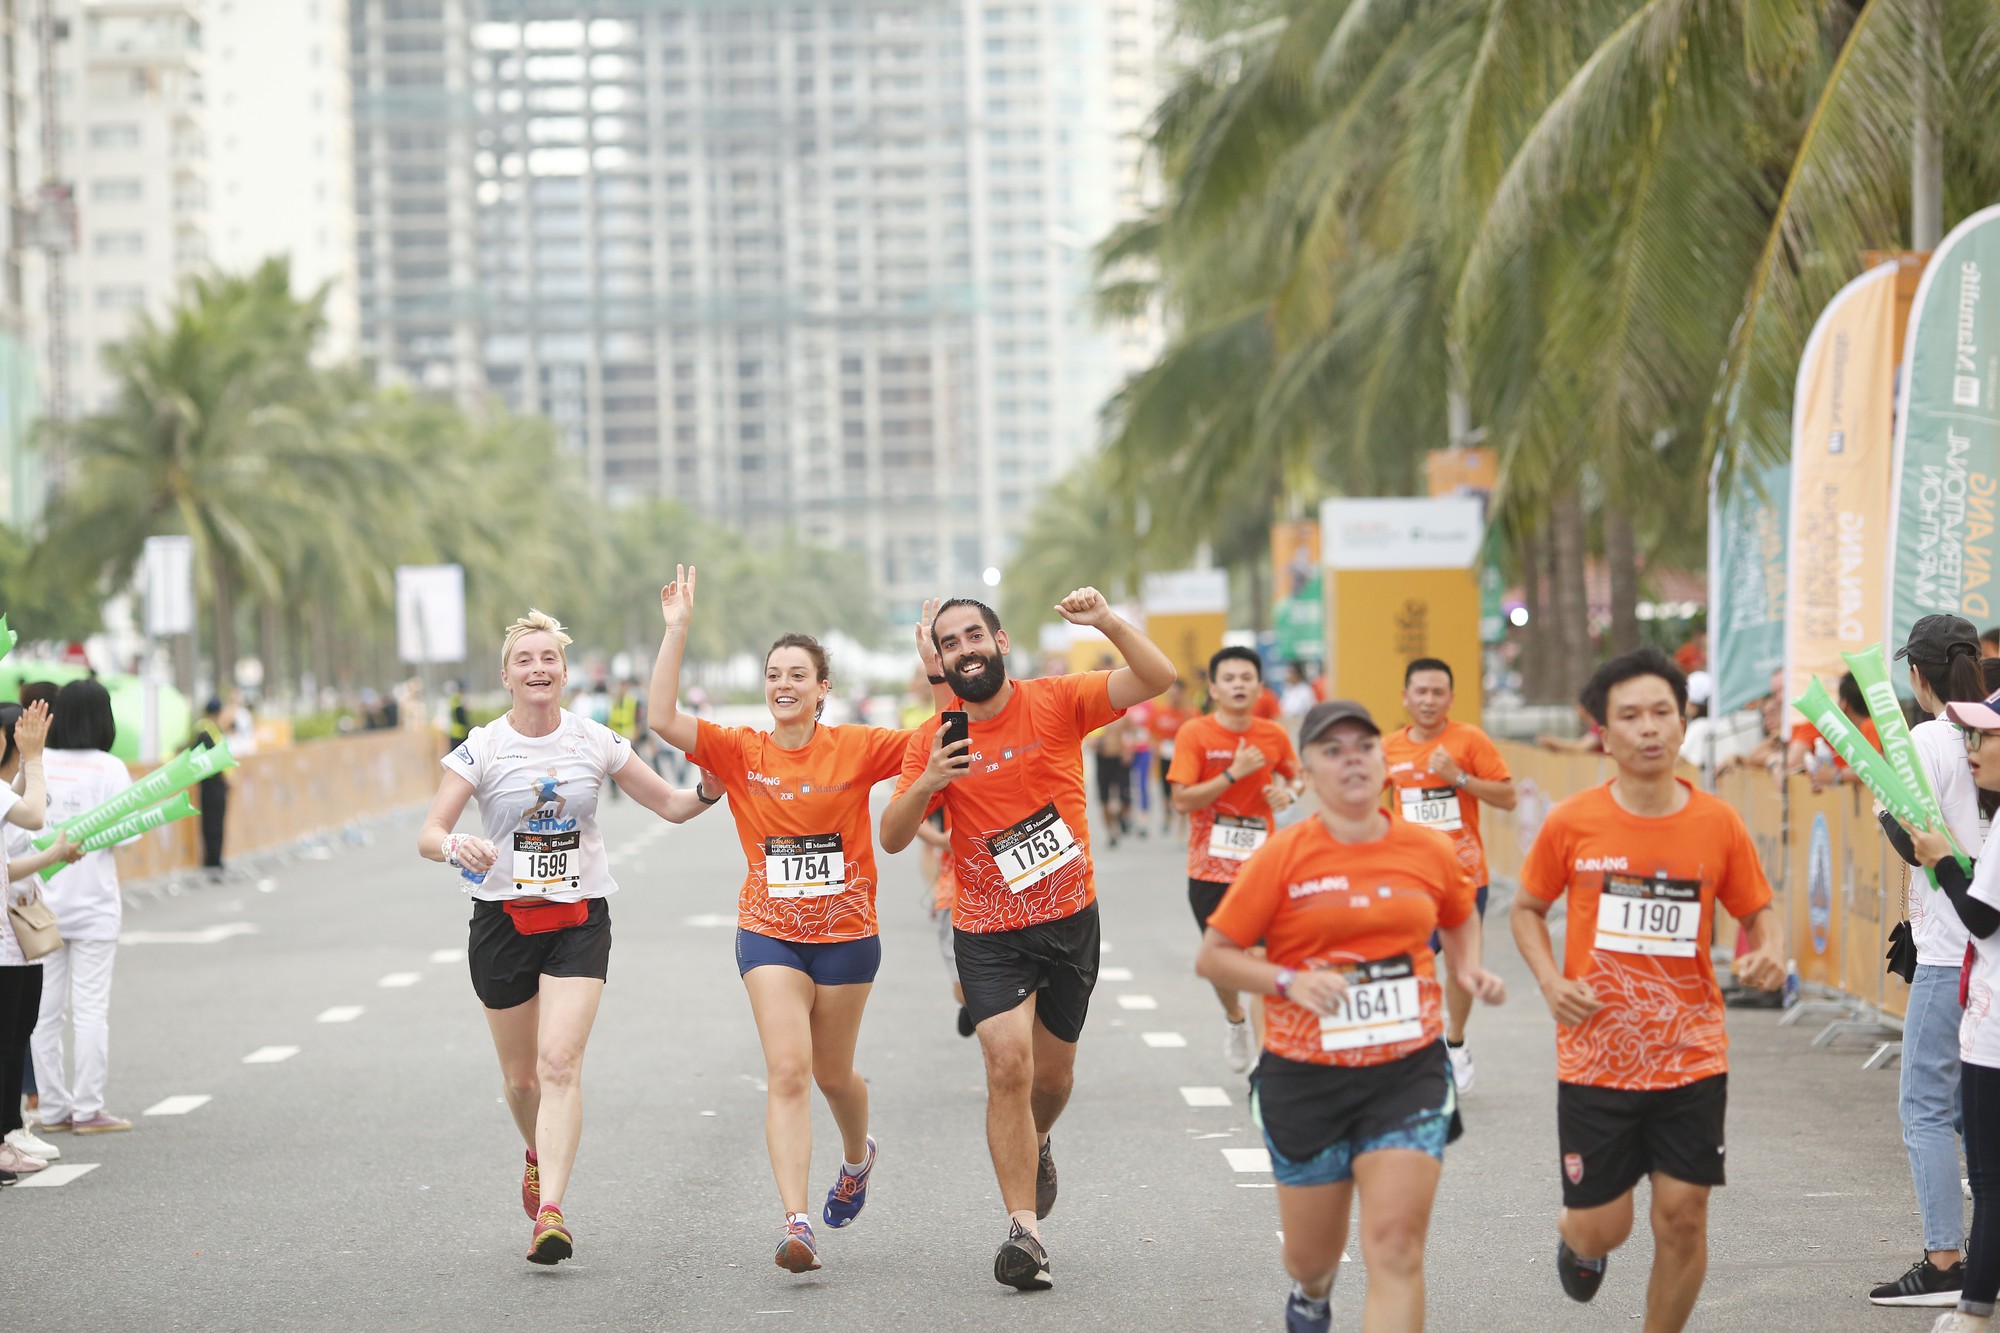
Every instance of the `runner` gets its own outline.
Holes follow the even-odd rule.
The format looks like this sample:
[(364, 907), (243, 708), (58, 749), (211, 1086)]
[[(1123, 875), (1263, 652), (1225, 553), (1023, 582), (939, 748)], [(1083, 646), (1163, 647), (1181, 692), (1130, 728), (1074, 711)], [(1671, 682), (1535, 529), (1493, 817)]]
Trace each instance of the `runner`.
[(919, 827), (917, 836), (923, 847), (921, 862), (926, 906), (938, 935), (940, 950), (951, 985), (951, 993), (957, 1008), (956, 1030), (963, 1039), (973, 1037), (974, 1028), (959, 979), (953, 934), (952, 915), (957, 900), (957, 884), (949, 837), (944, 830), (942, 811), (926, 818)]
[[(1132, 722), (1121, 715), (1088, 738), (1093, 757), (1097, 794), (1103, 809), (1107, 846), (1118, 847), (1121, 836), (1130, 834), (1131, 776), (1127, 753)], [(1112, 669), (1108, 664), (1100, 670)]]
[[(1263, 1130), (1276, 1180), (1285, 1264), (1294, 1282), (1285, 1310), (1288, 1333), (1322, 1333), (1330, 1327), (1329, 1295), (1344, 1253), (1351, 1204), (1359, 1188), (1361, 1243), (1369, 1277), (1361, 1327), (1371, 1330), (1420, 1330), (1424, 1323), (1423, 1253), (1445, 1145), (1459, 1134), (1456, 1095), (1442, 1043), (1442, 1008), (1429, 941), (1437, 930), (1455, 972), (1488, 1004), (1504, 1000), (1502, 979), (1482, 967), (1471, 885), (1448, 838), (1388, 817), (1380, 805), (1387, 778), (1378, 728), (1362, 704), (1334, 699), (1314, 706), (1301, 721), (1300, 744), (1319, 812), (1276, 834), (1242, 866), (1207, 925), (1196, 970), (1218, 986), (1274, 996), (1266, 1010), (1266, 1048), (1252, 1082), (1253, 1116)], [(1180, 757), (1192, 748), (1189, 724)], [(1265, 959), (1249, 951), (1264, 941)]]
[[(1488, 899), (1489, 877), (1480, 826), (1480, 804), (1511, 811), (1516, 805), (1515, 785), (1499, 751), (1480, 728), (1449, 718), (1455, 694), (1452, 668), (1439, 658), (1419, 658), (1407, 664), (1402, 702), (1411, 721), (1383, 738), (1390, 780), (1398, 791), (1392, 814), (1449, 835), (1476, 889), (1476, 912), (1482, 923)], [(1472, 1055), (1465, 1047), (1465, 1027), (1474, 1000), (1447, 970), (1445, 983), (1447, 1048), (1457, 1089), (1462, 1093), (1471, 1088), (1475, 1073)]]
[(1164, 696), (1148, 704), (1150, 714), (1146, 724), (1151, 735), (1161, 796), (1162, 830), (1170, 836), (1178, 823), (1184, 826), (1188, 819), (1174, 809), (1172, 787), (1168, 776), (1175, 753), (1177, 733), (1195, 713), (1189, 706), (1186, 683), (1176, 678)]
[[(467, 958), (474, 989), (484, 1007), (502, 1069), (507, 1103), (527, 1147), (521, 1202), (534, 1223), (528, 1261), (548, 1265), (572, 1257), (573, 1239), (560, 1208), (582, 1133), (580, 1068), (605, 984), (611, 941), (607, 896), (618, 889), (609, 871), (596, 811), (606, 779), (668, 822), (683, 823), (706, 808), (696, 790), (674, 789), (644, 764), (632, 764), (629, 744), (607, 728), (561, 708), (570, 638), (554, 618), (533, 609), (508, 629), (501, 654), (501, 682), (512, 698), (509, 712), (477, 729), (442, 761), (446, 773), (419, 836), (419, 854), (459, 869), (461, 886), (474, 898)], [(469, 800), (478, 800), (483, 836), (451, 832)]]
[[(1646, 1333), (1671, 1333), (1684, 1327), (1699, 1295), (1707, 1264), (1707, 1213), (1709, 1190), (1724, 1183), (1727, 1046), (1723, 1002), (1709, 955), (1716, 903), (1739, 919), (1747, 947), (1734, 964), (1743, 984), (1768, 991), (1782, 984), (1786, 970), (1768, 883), (1742, 820), (1732, 808), (1673, 775), (1684, 726), (1685, 678), (1664, 653), (1646, 648), (1601, 666), (1582, 692), (1583, 705), (1601, 728), (1617, 776), (1561, 803), (1549, 813), (1525, 864), (1510, 915), (1515, 940), (1558, 1024), (1557, 1126), (1564, 1188), (1556, 1267), (1564, 1290), (1574, 1301), (1589, 1302), (1602, 1282), (1608, 1255), (1630, 1237), (1636, 1183), (1650, 1175), (1655, 1253), (1645, 1321)], [(1551, 905), (1567, 896), (1566, 959), (1557, 965), (1546, 919)]]
[[(839, 1127), (845, 1157), (821, 1212), (832, 1229), (848, 1226), (863, 1208), (878, 1145), (869, 1132), (869, 1095), (853, 1061), (861, 1018), (881, 959), (869, 798), (873, 784), (900, 773), (911, 732), (857, 725), (828, 726), (818, 721), (832, 690), (829, 658), (816, 639), (787, 633), (766, 654), (763, 689), (775, 728), (722, 727), (680, 711), (677, 683), (696, 597), (697, 569), (677, 566), (675, 580), (662, 589), (663, 638), (649, 689), (649, 715), (659, 735), (717, 778), (719, 791), (700, 790), (710, 802), (726, 793), (749, 869), (740, 889), (736, 960), (756, 1021), (767, 1070), (766, 1141), (785, 1219), (774, 1262), (795, 1275), (822, 1267), (807, 1205), (812, 1143), (809, 1092), (816, 1082)], [(917, 634), (920, 651), (928, 647), (929, 604)]]
[[(1211, 657), (1208, 670), (1215, 712), (1190, 719), (1178, 732), (1174, 760), (1168, 774), (1174, 809), (1189, 815), (1188, 897), (1199, 930), (1205, 930), (1210, 917), (1246, 861), (1265, 843), (1275, 827), (1274, 816), (1296, 800), (1300, 765), (1284, 725), (1252, 716), (1252, 707), (1263, 687), (1261, 658), (1249, 647), (1225, 647)], [(1255, 1038), (1236, 989), (1215, 986), (1226, 1020), (1224, 1056), (1233, 1073), (1248, 1073), (1255, 1056)]]
[(1084, 737), (1172, 683), (1174, 667), (1157, 646), (1114, 612), (1096, 588), (1072, 591), (1056, 608), (1066, 621), (1100, 629), (1128, 665), (1117, 670), (1013, 682), (1006, 675), (1008, 640), (995, 611), (968, 598), (946, 601), (932, 627), (944, 674), (969, 722), (969, 739), (942, 744), (942, 717), (926, 721), (910, 742), (895, 797), (882, 816), (882, 846), (892, 853), (908, 846), (927, 813), (945, 810), (959, 877), (954, 936), (961, 983), (982, 1046), (988, 1081), (987, 1135), (1010, 1231), (994, 1260), (995, 1280), (1026, 1291), (1051, 1286), (1050, 1263), (1036, 1224), (1054, 1206), (1058, 1183), (1048, 1133), (1070, 1096), (1076, 1050), (1097, 973), (1099, 939), (1082, 758)]
[[(1988, 1333), (2000, 1287), (2000, 1019), (1993, 1014), (1994, 990), (2000, 986), (2000, 852), (1980, 855), (1970, 880), (1952, 855), (1950, 843), (1941, 832), (1909, 830), (1918, 862), (1934, 869), (1942, 895), (1971, 940), (1961, 980), (1965, 1001), (1959, 1036), (1966, 1158), (1973, 1203), (1973, 1222), (1965, 1253), (1955, 1310), (1938, 1317), (1932, 1333)], [(1951, 722), (1963, 728), (1968, 765), (1980, 790), (2000, 793), (2000, 746), (1990, 739), (2000, 728), (2000, 690), (1979, 703), (1952, 702), (1945, 710)], [(1946, 904), (1935, 904), (1932, 912), (1946, 911)]]

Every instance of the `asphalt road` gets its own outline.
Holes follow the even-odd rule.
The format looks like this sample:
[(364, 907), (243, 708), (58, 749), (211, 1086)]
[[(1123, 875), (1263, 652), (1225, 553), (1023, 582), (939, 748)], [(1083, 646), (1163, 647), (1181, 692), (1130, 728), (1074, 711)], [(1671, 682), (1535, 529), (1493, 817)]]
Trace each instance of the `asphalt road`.
[[(983, 1142), (983, 1083), (975, 1043), (960, 1039), (911, 855), (885, 859), (884, 963), (859, 1046), (882, 1150), (868, 1209), (850, 1230), (821, 1233), (823, 1272), (793, 1278), (770, 1262), (782, 1222), (762, 1142), (761, 1059), (730, 951), (740, 857), (724, 810), (675, 829), (625, 803), (611, 808), (606, 827), (618, 879), (611, 981), (585, 1066), (586, 1137), (567, 1207), (579, 1257), (553, 1270), (523, 1263), (528, 1228), (517, 1201), (520, 1146), (498, 1094), (497, 1068), (462, 958), (468, 909), (446, 870), (415, 858), (413, 818), (381, 826), (370, 843), (240, 871), (231, 882), (158, 899), (134, 893), (114, 986), (111, 1109), (138, 1122), (125, 1136), (61, 1137), (65, 1184), (0, 1191), (0, 1303), (19, 1330), (528, 1329), (1265, 1329), (1279, 1327), (1285, 1289), (1269, 1175), (1228, 1154), (1262, 1146), (1221, 1055), (1221, 1019), (1210, 990), (1190, 972), (1195, 940), (1179, 851), (1155, 836), (1099, 855), (1106, 970), (1084, 1038), (1076, 1097), (1055, 1135), (1062, 1199), (1046, 1225), (1056, 1289), (1023, 1295), (993, 1283), (990, 1262), (1005, 1227)], [(1694, 1328), (1775, 1330), (1926, 1329), (1935, 1312), (1876, 1310), (1864, 1293), (1915, 1258), (1919, 1228), (1896, 1121), (1894, 1072), (1862, 1072), (1863, 1046), (1811, 1049), (1811, 1032), (1761, 1012), (1732, 1015), (1731, 1183), (1714, 1200), (1712, 1264)], [(1651, 1249), (1643, 1234), (1618, 1255), (1595, 1305), (1571, 1306), (1551, 1272), (1556, 1186), (1552, 1025), (1507, 937), (1503, 907), (1492, 916), (1493, 957), (1515, 991), (1510, 1004), (1475, 1017), (1478, 1082), (1464, 1102), (1468, 1132), (1447, 1161), (1429, 1246), (1430, 1328), (1449, 1330), (1636, 1329)], [(1357, 1328), (1366, 1271), (1354, 1246), (1335, 1293), (1335, 1328)], [(819, 1105), (814, 1179), (831, 1181), (839, 1145)], [(209, 1099), (179, 1115), (143, 1113), (172, 1097)], [(1221, 1089), (1227, 1105), (1193, 1106), (1184, 1089)]]

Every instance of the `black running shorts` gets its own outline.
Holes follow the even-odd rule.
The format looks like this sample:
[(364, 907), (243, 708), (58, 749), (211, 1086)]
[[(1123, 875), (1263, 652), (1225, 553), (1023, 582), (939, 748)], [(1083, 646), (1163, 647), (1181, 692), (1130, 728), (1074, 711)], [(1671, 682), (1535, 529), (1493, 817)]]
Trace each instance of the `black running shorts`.
[(1188, 882), (1188, 895), (1190, 906), (1199, 929), (1205, 931), (1209, 918), (1220, 904), (1230, 885), (1190, 878)]
[(526, 935), (519, 933), (500, 901), (475, 900), (469, 931), (468, 962), (474, 990), (485, 1007), (496, 1010), (510, 1009), (537, 997), (541, 976), (606, 979), (611, 942), (611, 926), (605, 898), (591, 898), (585, 923), (561, 930)]
[(1108, 807), (1127, 803), (1130, 799), (1130, 767), (1128, 761), (1121, 756), (1107, 756), (1100, 753), (1096, 757), (1095, 767), (1097, 792), (1101, 803)]
[(1726, 1073), (1671, 1089), (1629, 1090), (1560, 1083), (1558, 1091), (1558, 1131), (1564, 1205), (1571, 1208), (1594, 1208), (1617, 1200), (1654, 1171), (1697, 1186), (1725, 1185), (1725, 1151)]
[(954, 929), (954, 945), (966, 1007), (974, 1024), (1017, 1007), (1034, 995), (1038, 1020), (1056, 1038), (1073, 1044), (1080, 1038), (1099, 967), (1099, 919), (1095, 903), (1070, 916), (1009, 931), (977, 933)]

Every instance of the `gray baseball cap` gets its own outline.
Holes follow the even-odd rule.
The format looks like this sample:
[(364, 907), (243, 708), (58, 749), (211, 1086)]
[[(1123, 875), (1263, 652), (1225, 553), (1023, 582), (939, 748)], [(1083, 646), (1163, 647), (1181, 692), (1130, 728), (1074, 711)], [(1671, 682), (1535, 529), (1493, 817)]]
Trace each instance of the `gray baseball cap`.
[(1342, 699), (1330, 699), (1314, 705), (1303, 718), (1299, 735), (1299, 743), (1301, 747), (1314, 742), (1334, 726), (1342, 722), (1357, 722), (1378, 737), (1382, 732), (1367, 708), (1357, 701)]

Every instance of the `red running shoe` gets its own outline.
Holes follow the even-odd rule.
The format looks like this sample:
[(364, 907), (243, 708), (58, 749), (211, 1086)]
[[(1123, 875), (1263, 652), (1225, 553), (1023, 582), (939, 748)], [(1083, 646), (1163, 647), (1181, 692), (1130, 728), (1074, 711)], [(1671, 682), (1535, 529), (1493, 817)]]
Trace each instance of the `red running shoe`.
[(538, 1165), (535, 1154), (531, 1151), (527, 1154), (521, 1189), (524, 1209), (532, 1221), (539, 1217), (540, 1194)]
[(563, 1216), (557, 1207), (551, 1205), (542, 1207), (534, 1225), (531, 1248), (526, 1257), (529, 1262), (545, 1265), (553, 1265), (573, 1256), (573, 1238), (567, 1228)]

